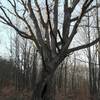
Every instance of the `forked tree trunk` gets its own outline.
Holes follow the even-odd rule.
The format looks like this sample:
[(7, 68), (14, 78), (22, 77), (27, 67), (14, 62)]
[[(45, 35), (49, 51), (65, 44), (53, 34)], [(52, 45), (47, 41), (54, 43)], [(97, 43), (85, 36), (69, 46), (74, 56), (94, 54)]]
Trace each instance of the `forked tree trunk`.
[(37, 81), (34, 87), (32, 95), (32, 99), (30, 100), (50, 100), (50, 95), (49, 97), (50, 93), (49, 95), (49, 88), (48, 90), (50, 80), (52, 79), (53, 75), (53, 73), (48, 73), (43, 69), (42, 71), (39, 79), (38, 82)]

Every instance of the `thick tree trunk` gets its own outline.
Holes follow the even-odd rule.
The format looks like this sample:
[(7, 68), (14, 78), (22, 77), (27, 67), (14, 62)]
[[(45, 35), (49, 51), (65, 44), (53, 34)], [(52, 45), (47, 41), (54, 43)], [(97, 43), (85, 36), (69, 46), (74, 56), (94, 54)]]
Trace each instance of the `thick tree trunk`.
[(48, 87), (48, 85), (49, 87), (48, 82), (42, 82), (38, 83), (33, 91), (32, 98), (32, 100), (50, 100), (49, 93), (48, 89), (49, 91)]
[(42, 95), (42, 88), (44, 87), (43, 84), (44, 83), (38, 83), (35, 87), (34, 91), (33, 89), (32, 100), (43, 100)]
[(49, 84), (53, 76), (53, 74), (49, 73), (48, 73), (44, 70), (42, 70), (41, 75), (39, 79), (38, 81), (37, 79), (38, 83), (37, 81), (33, 89), (32, 98), (31, 100), (50, 100), (50, 98), (49, 94), (50, 96), (49, 91)]

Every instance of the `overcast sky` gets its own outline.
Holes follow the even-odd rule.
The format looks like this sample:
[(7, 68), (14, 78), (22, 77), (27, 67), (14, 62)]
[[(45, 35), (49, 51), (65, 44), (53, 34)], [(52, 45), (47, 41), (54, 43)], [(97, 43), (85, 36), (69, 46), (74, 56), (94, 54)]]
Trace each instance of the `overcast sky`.
[(9, 49), (8, 51), (9, 47), (9, 43), (10, 43), (9, 37), (10, 33), (10, 29), (7, 28), (7, 26), (0, 24), (0, 56), (7, 57), (9, 57)]

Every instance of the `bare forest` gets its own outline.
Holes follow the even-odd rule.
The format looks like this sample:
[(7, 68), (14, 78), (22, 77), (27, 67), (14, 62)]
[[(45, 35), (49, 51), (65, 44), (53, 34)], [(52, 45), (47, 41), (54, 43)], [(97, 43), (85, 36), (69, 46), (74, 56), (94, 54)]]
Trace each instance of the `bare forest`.
[[(0, 100), (100, 100), (100, 24), (100, 0), (0, 0), (0, 59)], [(6, 45), (2, 44), (6, 40)], [(3, 50), (4, 47), (6, 47), (6, 50)], [(4, 54), (1, 52), (8, 52)], [(6, 38), (3, 38), (3, 34)], [(2, 27), (2, 32), (1, 30)]]

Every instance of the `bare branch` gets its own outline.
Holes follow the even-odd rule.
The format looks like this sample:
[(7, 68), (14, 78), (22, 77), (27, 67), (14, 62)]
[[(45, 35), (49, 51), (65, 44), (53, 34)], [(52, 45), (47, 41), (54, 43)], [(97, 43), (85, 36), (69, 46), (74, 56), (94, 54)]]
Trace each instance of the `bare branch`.
[(11, 20), (6, 13), (3, 7), (0, 7), (0, 8), (9, 22), (10, 23), (12, 23)]
[(86, 0), (83, 5), (82, 8), (81, 14), (80, 15), (78, 19), (75, 24), (71, 34), (69, 38), (69, 42), (70, 40), (69, 45), (70, 43), (71, 42), (73, 38), (76, 34), (77, 33), (77, 29), (81, 21), (81, 20), (86, 12), (87, 9), (92, 2), (94, 0), (87, 1), (89, 0)]
[(73, 11), (77, 5), (80, 1), (81, 0), (73, 0), (71, 12), (73, 12)]
[(38, 11), (40, 18), (41, 23), (45, 29), (46, 23), (44, 21), (41, 11), (41, 10), (37, 1), (38, 0), (35, 0), (35, 4), (38, 9)]
[(17, 6), (15, 0), (12, 1), (14, 1), (14, 5), (10, 2), (9, 2), (13, 8), (14, 12), (15, 12), (16, 16), (22, 20), (23, 20), (23, 16), (25, 19), (24, 15), (26, 11), (26, 9), (24, 10), (22, 18), (18, 13), (17, 8)]
[(14, 6), (12, 2), (9, 0), (8, 1), (12, 7)]
[[(60, 52), (60, 50), (57, 44), (57, 42), (55, 34), (54, 35), (53, 31), (50, 19), (50, 14), (49, 10), (48, 1), (47, 0), (45, 1), (46, 3), (46, 7), (48, 19), (48, 21), (50, 28), (50, 34), (52, 38), (52, 35), (55, 41), (55, 44), (59, 52)], [(55, 47), (55, 49), (56, 49), (56, 48)]]
[(65, 44), (68, 40), (69, 33), (70, 25), (71, 12), (69, 7), (68, 6), (68, 0), (65, 0), (64, 5), (64, 15), (63, 28), (63, 33), (62, 31), (63, 35), (63, 40), (64, 42), (63, 47)]
[[(87, 1), (89, 0), (86, 0), (83, 5), (81, 14), (79, 18), (78, 19), (75, 24), (72, 32), (68, 40), (61, 50), (59, 55), (58, 55), (53, 59), (52, 64), (54, 63), (54, 64), (58, 65), (63, 61), (65, 57), (69, 55), (69, 53), (70, 53), (68, 48), (73, 38), (77, 32), (77, 29), (80, 23), (83, 16), (84, 16), (85, 12), (86, 11), (88, 7), (92, 2), (94, 0)], [(100, 40), (100, 38), (98, 39), (91, 44), (87, 45), (90, 46), (96, 43)], [(56, 67), (52, 70), (54, 70), (58, 67)], [(85, 46), (81, 47), (82, 48)], [(88, 6), (87, 7), (87, 5), (88, 5)], [(87, 46), (86, 45), (86, 47), (87, 47)], [(80, 48), (80, 47), (79, 46), (79, 48)], [(73, 50), (74, 52), (74, 49)], [(90, 3), (90, 2), (91, 2), (91, 3)]]
[(69, 53), (83, 49), (93, 46), (95, 44), (100, 41), (100, 37), (96, 39), (90, 43), (86, 44), (76, 47), (69, 49), (68, 48), (68, 53)]
[(25, 0), (21, 0), (22, 4), (26, 10), (27, 12), (28, 10), (27, 5)]
[(0, 22), (6, 25), (7, 25), (7, 23), (3, 21), (2, 20), (1, 18)]
[[(10, 26), (13, 28), (18, 32), (19, 35), (21, 35), (23, 37), (28, 39), (31, 39), (31, 36), (30, 36), (24, 32), (20, 30), (12, 23), (11, 19), (10, 19), (4, 10), (4, 9), (2, 9), (5, 15), (6, 14), (5, 16), (6, 16), (6, 18), (2, 16), (0, 16), (0, 17), (3, 21), (4, 24), (6, 24), (6, 25)], [(6, 19), (6, 18), (8, 18)], [(7, 19), (8, 19), (8, 20)]]
[(77, 21), (79, 17), (74, 17), (76, 18), (72, 18), (70, 21), (72, 22)]
[[(85, 13), (87, 13), (93, 9), (97, 8), (95, 7), (100, 7), (100, 5), (95, 5), (91, 7), (86, 10)], [(78, 16), (76, 17), (71, 19), (71, 22), (78, 20)]]
[[(1, 8), (7, 19), (9, 20), (9, 22), (6, 21), (6, 20), (5, 21), (6, 21), (6, 23), (5, 22), (2, 22), (2, 23), (6, 24), (6, 25), (9, 24), (9, 26), (13, 27), (21, 36), (25, 38), (32, 39), (35, 43), (37, 47), (39, 48), (39, 45), (35, 37), (33, 31), (32, 31), (31, 27), (25, 18), (20, 16), (18, 13), (16, 9), (16, 2), (14, 1), (14, 5), (12, 4), (12, 2), (9, 1), (12, 6), (15, 12), (15, 14), (12, 13), (6, 8), (5, 7), (1, 7)], [(9, 17), (7, 15), (3, 8), (7, 9), (9, 12), (15, 16), (15, 17), (17, 17), (22, 20), (26, 24), (31, 34), (31, 36), (28, 36), (26, 33), (21, 31), (21, 30), (18, 30), (18, 28), (14, 26)], [(2, 18), (4, 20), (4, 18)], [(17, 14), (15, 15), (15, 14)], [(9, 23), (10, 22), (10, 23)]]
[(54, 16), (53, 20), (54, 24), (54, 33), (56, 37), (58, 26), (58, 1), (60, 0), (54, 0), (54, 12), (53, 16)]
[[(89, 1), (89, 0), (86, 0), (87, 3), (86, 4), (84, 3), (83, 7), (85, 7), (87, 9), (91, 4), (93, 2), (93, 0), (91, 0)], [(87, 1), (88, 1), (88, 2)]]
[(3, 8), (9, 12), (10, 14), (15, 16), (16, 18), (16, 15), (11, 11), (7, 8), (3, 6), (1, 7)]
[(63, 40), (63, 39), (59, 30), (57, 30), (58, 34), (62, 44), (64, 43)]
[[(63, 61), (66, 56), (67, 56), (72, 52), (83, 49), (87, 48), (94, 45), (95, 44), (100, 41), (100, 37), (96, 39), (92, 42), (81, 46), (80, 46), (73, 48), (69, 49), (65, 48), (66, 50), (63, 49), (62, 52), (61, 52), (52, 60), (53, 61), (49, 63), (52, 64), (58, 65)], [(52, 68), (52, 71), (55, 71), (57, 67), (58, 66), (56, 66)]]
[(91, 7), (86, 10), (86, 14), (87, 13), (93, 9), (97, 7), (100, 7), (100, 5), (95, 5)]
[(34, 13), (33, 8), (32, 10), (31, 0), (28, 0), (28, 7), (30, 14), (30, 16), (32, 20), (34, 25), (35, 25), (36, 33), (39, 43), (39, 44), (44, 45), (44, 43), (41, 33), (38, 23), (38, 22)]

